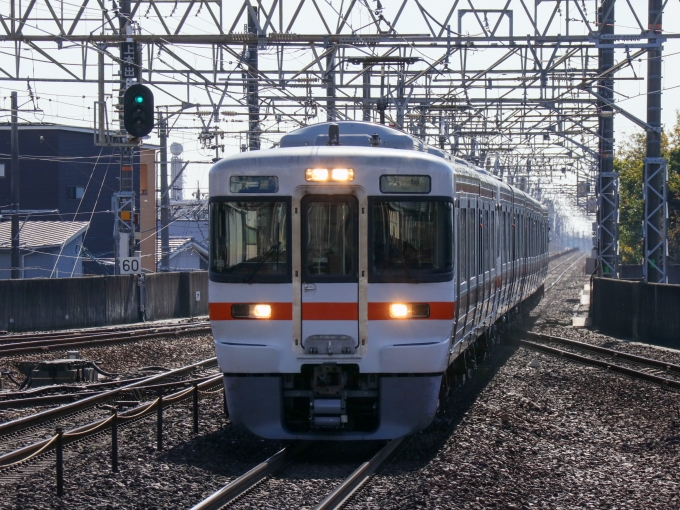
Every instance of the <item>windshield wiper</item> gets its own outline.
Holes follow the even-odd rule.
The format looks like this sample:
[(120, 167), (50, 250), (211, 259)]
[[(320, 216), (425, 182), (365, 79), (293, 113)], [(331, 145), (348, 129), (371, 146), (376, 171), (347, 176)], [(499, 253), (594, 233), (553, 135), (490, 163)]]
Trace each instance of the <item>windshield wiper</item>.
[(410, 278), (416, 284), (420, 283), (413, 272), (411, 267), (408, 263), (403, 253), (394, 243), (390, 243), (390, 245), (396, 252), (400, 259)]
[(254, 276), (263, 266), (269, 257), (274, 251), (274, 250), (279, 248), (282, 242), (278, 242), (271, 246), (267, 252), (263, 255), (257, 263), (244, 278), (244, 283), (249, 283)]

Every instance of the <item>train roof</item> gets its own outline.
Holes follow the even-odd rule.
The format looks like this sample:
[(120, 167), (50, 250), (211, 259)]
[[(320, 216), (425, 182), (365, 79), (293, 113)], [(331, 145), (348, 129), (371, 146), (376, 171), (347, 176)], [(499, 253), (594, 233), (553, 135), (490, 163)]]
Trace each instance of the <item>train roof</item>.
[[(455, 173), (478, 182), (482, 188), (495, 189), (502, 195), (513, 195), (515, 202), (521, 202), (538, 212), (545, 212), (545, 208), (531, 196), (517, 188), (510, 186), (485, 170), (464, 159), (456, 157), (441, 149), (425, 144), (419, 138), (390, 127), (384, 125), (357, 121), (339, 121), (335, 123), (321, 123), (303, 127), (282, 136), (279, 147), (285, 149), (312, 147), (327, 147), (329, 139), (329, 125), (338, 124), (340, 146), (402, 150), (428, 154), (435, 157), (444, 159), (453, 168)], [(244, 153), (240, 155), (246, 157)]]

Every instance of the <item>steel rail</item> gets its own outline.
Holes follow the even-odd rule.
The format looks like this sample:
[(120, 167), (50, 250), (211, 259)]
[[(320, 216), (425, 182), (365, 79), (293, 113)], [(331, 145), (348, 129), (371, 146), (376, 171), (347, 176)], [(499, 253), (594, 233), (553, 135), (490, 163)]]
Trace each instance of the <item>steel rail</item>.
[(3, 423), (0, 424), (0, 436), (6, 435), (56, 419), (95, 406), (108, 400), (112, 397), (131, 389), (135, 389), (163, 379), (169, 377), (183, 375), (199, 368), (203, 368), (217, 364), (216, 356), (205, 360), (160, 374), (154, 375), (144, 379), (75, 402)]
[(326, 510), (335, 509), (341, 507), (366, 481), (388, 458), (403, 441), (405, 437), (400, 437), (389, 442), (375, 455), (369, 461), (365, 462), (358, 468), (318, 505), (315, 508), (315, 510)]
[(204, 320), (193, 322), (189, 322), (173, 324), (161, 324), (154, 326), (134, 324), (126, 324), (113, 327), (108, 326), (86, 329), (74, 329), (46, 332), (4, 334), (0, 335), (0, 342), (5, 343), (14, 343), (35, 340), (43, 340), (58, 339), (70, 336), (85, 336), (100, 337), (104, 335), (114, 335), (140, 331), (152, 331), (158, 329), (173, 328), (185, 326), (196, 326), (208, 323), (210, 321)]
[(108, 338), (128, 337), (132, 337), (139, 334), (150, 333), (159, 333), (180, 331), (201, 328), (205, 328), (208, 324), (204, 323), (202, 324), (185, 324), (173, 326), (167, 326), (152, 328), (141, 328), (134, 330), (118, 331), (102, 333), (86, 334), (72, 332), (67, 335), (60, 335), (53, 337), (48, 337), (35, 339), (32, 337), (25, 337), (17, 335), (13, 337), (13, 341), (0, 344), (0, 348), (15, 346), (37, 346), (64, 343), (71, 341), (90, 340), (96, 340)]
[(586, 256), (584, 255), (578, 259), (563, 271), (560, 276), (549, 285), (545, 290), (546, 292), (549, 290), (560, 281), (569, 270), (582, 259), (582, 258)]
[(553, 267), (548, 269), (548, 275), (553, 272), (557, 271), (557, 270), (571, 261), (575, 258), (581, 256), (581, 253), (577, 253), (567, 258), (567, 259), (560, 262), (556, 265)]
[(42, 352), (52, 350), (63, 350), (75, 347), (90, 347), (122, 342), (142, 340), (154, 338), (159, 338), (183, 334), (206, 333), (211, 332), (211, 326), (201, 326), (191, 328), (177, 329), (139, 334), (135, 334), (131, 332), (127, 332), (123, 334), (113, 335), (109, 338), (97, 338), (83, 337), (71, 339), (59, 339), (52, 341), (44, 341), (30, 342), (30, 346), (24, 346), (20, 343), (8, 344), (4, 344), (0, 345), (0, 356), (11, 356), (36, 352)]
[[(185, 399), (190, 393), (191, 387), (164, 397), (153, 402), (141, 405), (117, 414), (120, 421), (131, 421), (140, 418), (161, 404), (170, 405)], [(4, 454), (0, 455), (0, 468), (4, 468), (35, 456), (37, 451), (44, 453), (51, 450), (45, 448), (52, 439), (46, 439), (38, 442)], [(106, 417), (70, 430), (63, 434), (63, 444), (65, 445), (92, 435), (97, 434), (110, 427), (112, 417)], [(197, 385), (198, 389), (208, 388), (220, 383), (222, 378), (221, 373)]]
[(639, 363), (671, 371), (680, 372), (680, 365), (655, 359), (640, 356), (599, 346), (565, 338), (530, 332), (521, 333), (530, 337), (533, 339), (547, 341), (569, 345), (581, 349), (608, 355), (614, 357)]
[[(94, 392), (94, 391), (30, 397), (20, 397), (0, 400), (0, 409), (14, 409), (22, 407), (27, 407), (43, 405), (52, 405), (64, 402), (69, 402), (87, 397), (104, 393), (106, 390)], [(170, 388), (197, 383), (202, 383), (211, 376), (206, 376), (200, 378), (164, 383), (140, 386), (134, 388), (137, 390), (146, 391)]]
[(524, 340), (519, 340), (520, 346), (526, 347), (534, 350), (565, 358), (585, 364), (604, 368), (609, 371), (616, 372), (636, 378), (659, 384), (663, 386), (676, 389), (680, 389), (680, 381), (670, 379), (618, 365), (570, 352)]
[(271, 457), (253, 468), (243, 475), (237, 478), (190, 509), (193, 510), (218, 510), (268, 476), (286, 465), (309, 446), (310, 442), (303, 442), (292, 446), (288, 446), (281, 450)]

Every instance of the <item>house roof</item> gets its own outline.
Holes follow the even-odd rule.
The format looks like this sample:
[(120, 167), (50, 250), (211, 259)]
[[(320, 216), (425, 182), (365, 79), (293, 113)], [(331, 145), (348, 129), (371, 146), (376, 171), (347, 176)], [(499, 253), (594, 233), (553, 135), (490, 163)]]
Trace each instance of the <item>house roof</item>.
[[(66, 221), (27, 221), (25, 222), (20, 222), (19, 244), (22, 249), (30, 249), (60, 246), (69, 242), (86, 231), (90, 222), (76, 221), (72, 222)], [(2, 221), (0, 224), (0, 250), (11, 249), (11, 221)]]
[[(171, 237), (169, 238), (170, 258), (171, 258), (188, 249), (194, 249), (205, 257), (208, 257), (208, 252), (207, 248), (192, 237)], [(161, 242), (160, 238), (157, 238), (156, 245), (156, 252), (157, 260), (160, 261), (161, 257)]]

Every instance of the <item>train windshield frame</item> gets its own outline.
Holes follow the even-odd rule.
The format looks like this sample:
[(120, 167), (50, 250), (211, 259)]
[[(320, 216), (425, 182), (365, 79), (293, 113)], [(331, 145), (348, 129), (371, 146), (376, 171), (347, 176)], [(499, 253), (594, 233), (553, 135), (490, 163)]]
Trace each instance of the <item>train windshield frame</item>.
[(451, 281), (453, 277), (453, 225), (454, 205), (451, 197), (420, 197), (369, 197), (369, 283), (418, 283)]
[(292, 283), (291, 268), (291, 197), (277, 197), (221, 197), (210, 200), (209, 207), (210, 229), (210, 251), (209, 274), (211, 280), (220, 282), (237, 283)]

